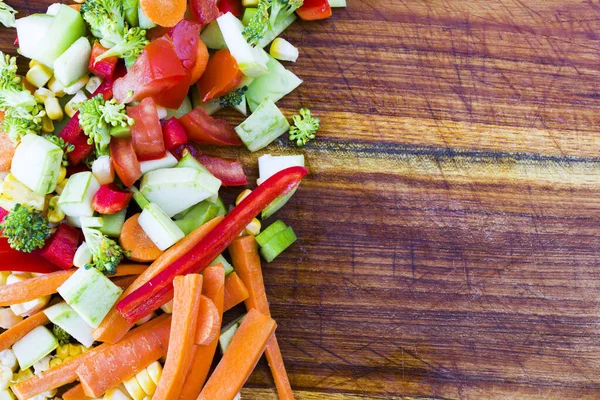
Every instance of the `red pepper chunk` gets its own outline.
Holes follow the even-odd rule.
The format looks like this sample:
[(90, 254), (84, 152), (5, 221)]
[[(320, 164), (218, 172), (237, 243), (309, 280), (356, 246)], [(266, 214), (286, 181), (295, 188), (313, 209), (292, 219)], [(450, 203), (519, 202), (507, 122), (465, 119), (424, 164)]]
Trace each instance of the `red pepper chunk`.
[(0, 237), (0, 259), (2, 260), (0, 263), (0, 271), (14, 271), (23, 272), (46, 273), (54, 272), (59, 270), (59, 267), (47, 260), (40, 255), (41, 250), (37, 250), (31, 253), (26, 253), (15, 250), (11, 248), (6, 238)]
[(102, 214), (114, 214), (119, 212), (127, 207), (133, 195), (132, 192), (121, 190), (115, 183), (103, 184), (93, 197), (92, 206), (94, 210)]
[(94, 42), (90, 59), (88, 67), (89, 71), (100, 77), (104, 79), (112, 79), (118, 60), (117, 56), (109, 57), (105, 58), (99, 61), (96, 60), (96, 58), (107, 51), (99, 42)]
[(178, 147), (187, 143), (188, 139), (187, 135), (182, 125), (177, 118), (173, 117), (164, 123), (162, 127), (163, 137), (165, 146), (167, 150), (172, 150)]
[(240, 0), (220, 0), (217, 5), (220, 12), (225, 14), (230, 11), (234, 16), (238, 17), (238, 18), (242, 16), (244, 12), (244, 8)]
[(305, 167), (291, 167), (277, 173), (268, 179), (246, 197), (212, 230), (189, 251), (132, 293), (125, 297), (117, 304), (117, 308), (126, 320), (132, 323), (155, 310), (173, 297), (173, 287), (172, 283), (175, 276), (201, 272), (220, 254), (259, 213), (277, 197), (286, 194), (296, 186), (308, 172)]
[(296, 10), (299, 17), (304, 20), (317, 20), (324, 19), (328, 18), (332, 16), (332, 12), (331, 7), (328, 0), (305, 0), (302, 6)]
[(41, 256), (64, 270), (70, 269), (73, 265), (73, 260), (77, 249), (81, 241), (81, 232), (77, 229), (65, 224), (60, 224), (57, 230), (49, 240), (41, 251)]

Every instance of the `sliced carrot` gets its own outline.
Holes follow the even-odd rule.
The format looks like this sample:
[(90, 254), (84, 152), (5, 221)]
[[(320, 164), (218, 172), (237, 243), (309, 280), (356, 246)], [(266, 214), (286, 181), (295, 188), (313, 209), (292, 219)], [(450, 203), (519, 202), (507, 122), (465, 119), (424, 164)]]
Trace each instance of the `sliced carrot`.
[(94, 357), (83, 362), (76, 371), (86, 395), (92, 397), (99, 397), (109, 389), (116, 386), (121, 382), (136, 374), (166, 354), (169, 343), (169, 334), (171, 327), (171, 318), (167, 317), (140, 332), (116, 344), (107, 346), (101, 351), (95, 353)]
[(215, 304), (211, 300), (204, 296), (202, 296), (199, 313), (202, 317), (198, 322), (194, 342), (197, 345), (209, 345), (213, 340), (219, 336), (221, 323), (221, 316), (219, 311)]
[(178, 22), (184, 18), (187, 6), (187, 1), (183, 0), (140, 0), (141, 7), (145, 15), (153, 22), (158, 25), (165, 27), (174, 27)]
[[(143, 272), (129, 288), (125, 290), (121, 297), (121, 299), (133, 292), (186, 253), (192, 248), (211, 230), (221, 221), (223, 217), (217, 217), (196, 229), (165, 252)], [(120, 340), (133, 325), (126, 321), (114, 306), (97, 329), (93, 331), (94, 338), (99, 341), (111, 343), (115, 343)]]
[(0, 351), (10, 348), (15, 343), (35, 328), (49, 323), (47, 316), (42, 312), (37, 312), (37, 313), (23, 320), (11, 328), (0, 334)]
[(128, 287), (134, 282), (137, 277), (136, 275), (132, 275), (128, 276), (124, 276), (112, 278), (111, 281), (117, 286), (124, 290)]
[(239, 277), (236, 272), (232, 272), (226, 277), (225, 281), (224, 304), (224, 311), (227, 311), (232, 308), (244, 301), (250, 296), (248, 290), (241, 279)]
[(123, 263), (118, 266), (115, 274), (110, 277), (116, 277), (134, 275), (140, 275), (148, 268), (147, 264)]
[[(178, 400), (195, 400), (198, 396), (207, 377), (212, 363), (218, 342), (218, 335), (209, 345), (194, 345), (192, 353), (192, 362)], [(204, 279), (203, 284), (203, 295), (210, 299), (218, 311), (219, 319), (222, 320), (224, 297), (224, 287), (225, 273), (222, 264), (208, 267), (203, 272)], [(221, 324), (219, 323), (219, 330)]]
[(10, 168), (13, 156), (14, 156), (15, 148), (13, 143), (9, 136), (3, 132), (0, 132), (0, 171), (6, 171)]
[(68, 270), (66, 271), (59, 271), (41, 275), (21, 281), (6, 285), (0, 287), (0, 306), (9, 306), (13, 304), (21, 303), (25, 302), (56, 293), (58, 289), (76, 270)]
[(77, 384), (77, 385), (73, 387), (63, 394), (62, 397), (63, 400), (92, 400), (94, 399), (90, 397), (85, 395), (83, 387), (81, 384)]
[[(12, 387), (14, 394), (21, 400), (25, 400), (50, 390), (52, 390), (76, 381), (78, 378), (76, 371), (82, 365), (89, 362), (97, 355), (101, 353), (111, 345), (103, 344), (49, 369), (39, 374), (20, 382)], [(170, 321), (170, 315), (162, 315), (129, 332), (123, 341), (133, 338), (152, 328), (166, 320)]]
[[(232, 262), (236, 271), (248, 289), (249, 297), (245, 301), (246, 308), (249, 309), (255, 308), (262, 313), (270, 316), (270, 311), (265, 289), (260, 258), (258, 251), (258, 246), (254, 236), (244, 236), (236, 239), (229, 245), (229, 251), (232, 258)], [(280, 349), (275, 334), (269, 341), (265, 351), (277, 390), (279, 399), (286, 400), (292, 400), (294, 397), (285, 367)]]
[(178, 398), (189, 370), (192, 359), (191, 351), (197, 326), (201, 301), (202, 276), (198, 274), (191, 274), (184, 276), (177, 276), (174, 280), (174, 298), (170, 342), (167, 357), (159, 383), (153, 397), (154, 400), (165, 400)]
[(233, 399), (247, 380), (265, 349), (267, 342), (275, 331), (276, 324), (273, 319), (261, 313), (255, 309), (251, 309), (246, 316), (234, 336), (228, 349), (207, 382), (197, 400)]
[(141, 213), (137, 213), (126, 220), (123, 226), (119, 240), (121, 247), (126, 251), (130, 251), (129, 259), (139, 262), (151, 262), (157, 259), (163, 253), (152, 241), (138, 223), (138, 219)]
[(201, 77), (205, 71), (208, 63), (209, 57), (208, 49), (202, 40), (198, 40), (198, 48), (196, 62), (190, 73), (190, 82), (193, 86)]

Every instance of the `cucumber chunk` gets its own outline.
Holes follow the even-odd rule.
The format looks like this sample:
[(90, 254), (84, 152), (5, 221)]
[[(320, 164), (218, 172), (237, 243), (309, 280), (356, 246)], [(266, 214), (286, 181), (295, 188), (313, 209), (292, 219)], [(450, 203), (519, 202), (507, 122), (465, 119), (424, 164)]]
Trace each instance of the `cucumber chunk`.
[(11, 172), (14, 177), (39, 195), (44, 195), (53, 192), (57, 185), (63, 154), (63, 150), (54, 144), (40, 136), (29, 134), (22, 138), (21, 142), (15, 151), (12, 162), (11, 168)]
[(81, 37), (74, 42), (67, 50), (54, 61), (54, 76), (66, 87), (75, 83), (89, 72), (88, 67), (92, 49), (88, 39), (84, 37)]
[(78, 313), (65, 302), (61, 302), (44, 310), (44, 312), (50, 321), (57, 325), (86, 347), (92, 346), (94, 339), (92, 335), (93, 328), (89, 325), (80, 317)]
[(166, 168), (170, 168), (176, 166), (178, 163), (177, 159), (169, 152), (167, 151), (164, 157), (159, 159), (144, 161), (140, 162), (140, 168), (143, 175), (151, 171)]
[(201, 39), (209, 49), (213, 49), (217, 50), (226, 49), (227, 45), (220, 30), (218, 22), (216, 20), (209, 23), (203, 30), (200, 36)]
[(297, 18), (296, 13), (292, 13), (287, 17), (281, 20), (277, 21), (275, 25), (274, 25), (269, 29), (265, 33), (262, 38), (258, 42), (257, 47), (263, 48), (265, 47), (278, 36), (294, 22)]
[(31, 14), (33, 15), (16, 20), (17, 35), (19, 42), (19, 50), (20, 54), (28, 58), (33, 59), (39, 54), (38, 44), (42, 41), (54, 20), (54, 16), (43, 14)]
[(259, 179), (257, 179), (257, 184), (259, 185), (275, 174), (285, 169), (296, 166), (300, 166), (304, 167), (305, 165), (304, 155), (275, 156), (268, 154), (258, 157)]
[(237, 134), (251, 152), (259, 150), (265, 147), (281, 135), (289, 130), (290, 126), (286, 118), (271, 99), (265, 99), (254, 111), (248, 118), (235, 128)]
[(279, 196), (272, 201), (269, 205), (262, 210), (261, 215), (261, 219), (264, 220), (268, 218), (274, 214), (284, 206), (291, 198), (295, 193), (298, 187), (296, 186), (291, 190), (287, 194)]
[(206, 200), (191, 207), (185, 214), (183, 218), (174, 223), (187, 235), (200, 226), (219, 215), (220, 210), (219, 206)]
[(245, 314), (228, 324), (221, 332), (219, 339), (219, 346), (223, 354), (225, 353), (231, 342), (234, 336), (242, 322)]
[(12, 349), (18, 361), (21, 370), (25, 370), (49, 354), (58, 347), (58, 341), (54, 335), (44, 326), (38, 326), (24, 336), (13, 345)]
[(65, 214), (72, 217), (93, 216), (94, 212), (92, 205), (93, 198), (100, 186), (92, 172), (87, 171), (74, 174), (69, 178), (59, 198), (58, 203)]

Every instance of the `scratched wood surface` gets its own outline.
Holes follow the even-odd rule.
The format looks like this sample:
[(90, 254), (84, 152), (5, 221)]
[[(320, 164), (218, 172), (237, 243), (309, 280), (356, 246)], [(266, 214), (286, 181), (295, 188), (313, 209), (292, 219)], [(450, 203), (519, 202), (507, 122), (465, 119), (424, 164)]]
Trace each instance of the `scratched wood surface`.
[[(309, 106), (324, 122), (318, 139), (304, 150), (311, 173), (290, 204), (278, 217), (293, 225), (300, 240), (280, 258), (263, 269), (281, 346), (298, 399), (343, 399), (424, 397), (451, 399), (600, 399), (600, 255), (600, 0), (349, 0), (348, 9), (337, 9), (329, 21), (296, 24), (285, 36), (300, 48), (300, 61), (288, 67), (306, 81), (296, 92), (279, 103), (288, 115), (300, 106)], [(264, 359), (242, 393), (245, 399), (275, 399), (272, 382)], [(242, 156), (248, 174), (256, 177), (256, 154), (228, 149), (227, 154)], [(15, 3), (20, 11), (42, 10), (45, 0)], [(295, 151), (284, 140), (266, 149), (273, 154), (286, 154)], [(12, 49), (13, 31), (0, 31), (2, 49)]]

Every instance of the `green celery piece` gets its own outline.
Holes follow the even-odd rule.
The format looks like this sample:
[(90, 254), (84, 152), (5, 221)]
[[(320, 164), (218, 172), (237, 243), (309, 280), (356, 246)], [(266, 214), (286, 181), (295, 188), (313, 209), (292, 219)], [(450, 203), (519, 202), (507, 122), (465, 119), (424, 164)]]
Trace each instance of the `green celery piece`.
[(217, 199), (215, 203), (212, 204), (215, 204), (218, 208), (219, 206), (219, 211), (217, 215), (218, 216), (223, 216), (227, 214), (227, 209), (224, 204), (221, 198), (219, 197), (217, 197)]
[(251, 152), (259, 150), (267, 146), (281, 135), (289, 130), (289, 124), (286, 118), (272, 100), (267, 98), (254, 111), (248, 118), (235, 128), (237, 134)]
[(259, 245), (263, 246), (269, 242), (276, 235), (287, 228), (286, 224), (282, 220), (277, 220), (258, 235), (256, 236), (256, 240)]
[(224, 268), (225, 272), (225, 276), (229, 275), (230, 273), (234, 272), (234, 269), (232, 265), (224, 258), (222, 254), (221, 254), (209, 265), (213, 266), (212, 265), (222, 264)]
[(206, 200), (204, 200), (185, 211), (185, 215), (182, 219), (175, 221), (175, 224), (187, 235), (200, 226), (204, 224), (217, 216), (221, 210), (219, 206)]
[(177, 227), (186, 235), (190, 234), (191, 232), (195, 230), (198, 226), (195, 221), (194, 221), (190, 219), (183, 219), (179, 220), (175, 220), (174, 222)]
[(253, 113), (262, 102), (268, 99), (276, 102), (297, 88), (303, 81), (286, 68), (274, 58), (269, 55), (269, 60), (267, 63), (268, 73), (264, 75), (255, 78), (253, 82), (249, 85), (245, 95), (248, 102), (248, 106)]
[(107, 215), (102, 215), (103, 221), (103, 226), (99, 230), (104, 234), (111, 237), (120, 237), (121, 231), (125, 221), (127, 209), (125, 209), (115, 214)]
[(339, 7), (346, 7), (346, 0), (328, 0), (330, 7), (334, 8)]
[(295, 242), (297, 238), (295, 233), (291, 227), (287, 227), (286, 229), (278, 233), (272, 238), (263, 246), (260, 247), (260, 252), (267, 262), (271, 262), (285, 250)]
[(297, 18), (296, 13), (292, 13), (287, 17), (283, 19), (276, 22), (263, 36), (258, 42), (257, 47), (265, 48), (265, 47), (278, 36), (294, 22)]
[(242, 22), (246, 27), (250, 21), (257, 12), (258, 10), (258, 8), (250, 7), (245, 9), (242, 19)]
[(210, 171), (194, 158), (190, 152), (183, 157), (179, 160), (179, 161), (175, 166), (175, 168), (192, 168), (200, 170), (206, 172), (210, 173)]
[(261, 219), (265, 220), (271, 216), (285, 205), (294, 194), (299, 186), (297, 186), (288, 193), (284, 195), (278, 197), (274, 200), (266, 207), (262, 210), (261, 215)]

